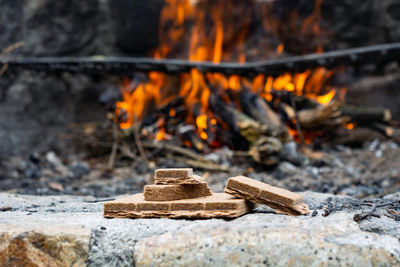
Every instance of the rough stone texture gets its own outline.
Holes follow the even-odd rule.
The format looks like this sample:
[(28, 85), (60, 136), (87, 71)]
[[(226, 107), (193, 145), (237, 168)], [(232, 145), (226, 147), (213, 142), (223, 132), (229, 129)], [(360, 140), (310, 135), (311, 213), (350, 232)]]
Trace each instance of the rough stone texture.
[(89, 245), (91, 229), (92, 225), (97, 225), (102, 218), (101, 213), (101, 205), (88, 202), (95, 200), (91, 197), (79, 197), (61, 196), (49, 197), (17, 196), (6, 194), (0, 194), (0, 206), (10, 206), (13, 210), (6, 212), (0, 212), (0, 261), (3, 266), (85, 266), (89, 250)]
[(115, 40), (114, 34), (110, 26), (111, 18), (108, 6), (108, 1), (92, 0), (85, 1), (73, 0), (61, 0), (57, 1), (45, 0), (18, 0), (14, 1), (4, 0), (0, 0), (0, 22), (3, 26), (0, 30), (0, 50), (16, 42), (20, 41), (24, 41), (24, 46), (13, 53), (15, 54), (29, 56), (56, 56), (76, 54), (77, 55), (109, 53), (116, 50), (112, 45)]
[[(10, 206), (13, 210), (0, 212), (0, 260), (11, 266), (33, 263), (43, 259), (43, 264), (62, 266), (81, 265), (85, 263), (89, 266), (113, 266), (156, 265), (162, 263), (166, 266), (173, 265), (216, 266), (237, 264), (262, 265), (342, 266), (347, 264), (357, 266), (398, 266), (400, 262), (399, 223), (385, 216), (365, 220), (358, 224), (353, 221), (354, 214), (371, 208), (358, 205), (361, 201), (346, 197), (318, 193), (306, 192), (301, 194), (305, 203), (319, 212), (315, 217), (307, 216), (293, 217), (273, 214), (270, 210), (261, 208), (252, 213), (230, 221), (218, 219), (201, 220), (141, 219), (106, 219), (102, 217), (102, 200), (91, 197), (63, 196), (40, 197), (15, 195), (0, 193), (0, 207)], [(337, 207), (338, 212), (333, 212), (327, 217), (322, 217), (322, 209), (326, 206)], [(400, 200), (398, 193), (388, 196), (384, 200)], [(377, 231), (365, 224), (373, 223), (384, 231)]]
[(62, 139), (58, 135), (68, 133), (68, 127), (71, 123), (88, 122), (103, 122), (106, 118), (107, 110), (100, 100), (102, 95), (111, 88), (118, 94), (116, 79), (90, 77), (78, 74), (74, 75), (64, 74), (60, 75), (40, 73), (21, 72), (16, 76), (10, 73), (0, 78), (0, 156), (8, 156), (12, 154), (20, 154), (46, 151), (51, 148), (64, 153), (68, 147), (68, 140)]
[[(165, 232), (177, 230), (182, 227), (192, 224), (193, 222), (185, 220), (155, 219), (138, 219), (134, 220), (126, 219), (113, 219), (103, 221), (93, 229), (91, 238), (89, 255), (88, 260), (88, 265), (101, 267), (104, 266), (134, 266), (133, 256), (135, 245), (141, 239), (165, 233)], [(203, 224), (210, 221), (199, 221)]]
[(116, 46), (119, 48), (136, 56), (142, 56), (147, 54), (149, 50), (157, 47), (158, 43), (158, 28), (161, 11), (164, 1), (162, 0), (153, 0), (149, 5), (147, 0), (137, 0), (133, 1), (127, 0), (113, 0), (109, 1), (109, 5), (112, 17), (115, 25), (114, 29), (116, 37)]
[(399, 240), (392, 237), (380, 236), (376, 234), (362, 232), (348, 214), (340, 213), (335, 216), (323, 217), (317, 217), (311, 220), (307, 217), (296, 217), (280, 216), (269, 214), (253, 214), (245, 216), (229, 223), (225, 223), (212, 227), (186, 227), (177, 231), (139, 241), (135, 248), (135, 265), (140, 266), (153, 266), (161, 264), (165, 266), (187, 265), (194, 266), (226, 266), (239, 265), (259, 266), (263, 265), (280, 266), (300, 265), (305, 266), (337, 266), (341, 265), (356, 266), (386, 266), (400, 264)]
[(3, 266), (85, 266), (89, 245), (90, 229), (86, 229), (75, 227), (66, 227), (48, 226), (35, 229), (30, 226), (20, 227), (15, 227), (8, 224), (0, 224), (0, 261)]

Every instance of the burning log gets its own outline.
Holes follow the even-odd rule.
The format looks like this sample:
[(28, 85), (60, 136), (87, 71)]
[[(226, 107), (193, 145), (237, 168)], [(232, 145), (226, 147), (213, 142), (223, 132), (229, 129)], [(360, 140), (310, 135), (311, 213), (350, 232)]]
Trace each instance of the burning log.
[(204, 152), (207, 148), (206, 145), (202, 139), (197, 135), (195, 131), (195, 127), (192, 125), (185, 125), (183, 126), (179, 127), (179, 128), (178, 132), (183, 136), (183, 139), (189, 141), (192, 146), (198, 151)]
[(278, 137), (280, 137), (285, 140), (288, 136), (288, 132), (286, 126), (282, 122), (279, 117), (268, 105), (261, 97), (253, 93), (247, 91), (243, 91), (238, 95), (240, 95), (241, 105), (242, 103), (243, 110), (261, 124), (266, 126), (266, 131), (268, 135)]
[(299, 122), (302, 128), (306, 130), (320, 130), (324, 128), (331, 128), (341, 126), (350, 121), (350, 118), (343, 115), (340, 110), (341, 103), (333, 102), (325, 106), (320, 105), (315, 108), (304, 110), (298, 111), (298, 116)]
[[(278, 137), (283, 137), (282, 133), (277, 137), (271, 136), (268, 126), (259, 122), (221, 101), (216, 95), (210, 97), (210, 106), (215, 114), (219, 116), (227, 124), (228, 124), (231, 130), (239, 134), (250, 144), (250, 148), (247, 154), (249, 156), (256, 162), (261, 163), (259, 164), (273, 165), (277, 163), (279, 159), (278, 154), (282, 149), (282, 144)], [(261, 98), (257, 97), (258, 98), (252, 97), (256, 101), (262, 100), (265, 105), (261, 104), (262, 110), (264, 112), (270, 112), (269, 114), (273, 119), (268, 121), (269, 125), (273, 125), (275, 127), (279, 126), (285, 129), (279, 118), (266, 104)], [(260, 110), (253, 109), (253, 112), (257, 112), (257, 116), (262, 116)], [(246, 106), (253, 106), (250, 101)]]
[(248, 142), (251, 143), (255, 142), (267, 129), (266, 125), (262, 125), (258, 122), (241, 112), (230, 106), (226, 104), (220, 99), (216, 95), (210, 97), (210, 107), (216, 115), (220, 117), (222, 121), (228, 125), (231, 131), (238, 133)]
[(371, 123), (378, 122), (389, 122), (391, 119), (391, 113), (389, 109), (376, 107), (365, 107), (348, 105), (344, 105), (339, 108), (342, 114), (351, 118), (352, 121), (361, 124), (367, 125), (371, 125)]

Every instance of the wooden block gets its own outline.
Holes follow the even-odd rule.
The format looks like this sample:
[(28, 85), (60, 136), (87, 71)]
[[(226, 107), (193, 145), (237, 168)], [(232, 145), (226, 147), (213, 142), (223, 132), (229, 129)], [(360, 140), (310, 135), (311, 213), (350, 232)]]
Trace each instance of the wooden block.
[(275, 209), (280, 213), (295, 215), (306, 214), (308, 211), (308, 207), (302, 201), (302, 196), (284, 189), (272, 186), (250, 178), (242, 176), (236, 176), (228, 179), (224, 192), (233, 195), (237, 197), (246, 199), (255, 203), (267, 205)]
[(206, 182), (199, 184), (173, 185), (146, 185), (144, 189), (144, 199), (147, 201), (166, 201), (184, 199), (202, 197), (208, 196), (212, 195), (211, 191), (208, 186)]
[(109, 218), (187, 218), (197, 219), (204, 218), (236, 218), (248, 212), (253, 208), (252, 204), (243, 199), (238, 199), (228, 194), (222, 193), (215, 193), (211, 195), (212, 196), (189, 199), (170, 201), (145, 201), (144, 194), (137, 194), (124, 198), (104, 203), (104, 217)]
[(193, 169), (191, 168), (170, 168), (166, 169), (157, 169), (155, 172), (155, 178), (188, 178), (193, 176)]
[(168, 177), (158, 178), (156, 177), (154, 178), (156, 186), (157, 185), (192, 185), (205, 183), (205, 181), (201, 176), (195, 175), (190, 176), (192, 177), (185, 177), (167, 178)]

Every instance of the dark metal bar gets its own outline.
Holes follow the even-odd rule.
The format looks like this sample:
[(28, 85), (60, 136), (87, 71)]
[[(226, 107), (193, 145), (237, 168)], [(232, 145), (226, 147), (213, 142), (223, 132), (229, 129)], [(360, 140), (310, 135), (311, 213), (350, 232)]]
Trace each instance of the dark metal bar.
[(362, 64), (370, 62), (377, 62), (381, 63), (398, 60), (400, 59), (400, 43), (384, 44), (332, 51), (319, 54), (313, 54), (281, 58), (242, 64), (236, 63), (224, 63), (216, 64), (209, 62), (194, 62), (185, 60), (171, 59), (138, 58), (132, 57), (105, 57), (101, 56), (89, 57), (55, 57), (21, 58), (0, 59), (0, 65), (7, 64), (9, 68), (21, 68), (42, 71), (63, 71), (85, 73), (103, 74), (107, 73), (114, 74), (128, 74), (139, 71), (159, 71), (167, 73), (189, 72), (193, 67), (203, 72), (217, 72), (227, 74), (238, 74), (247, 76), (251, 76), (260, 73), (264, 73), (270, 75), (278, 75), (287, 71), (303, 71), (307, 69), (321, 66), (329, 68), (345, 64), (352, 65)]

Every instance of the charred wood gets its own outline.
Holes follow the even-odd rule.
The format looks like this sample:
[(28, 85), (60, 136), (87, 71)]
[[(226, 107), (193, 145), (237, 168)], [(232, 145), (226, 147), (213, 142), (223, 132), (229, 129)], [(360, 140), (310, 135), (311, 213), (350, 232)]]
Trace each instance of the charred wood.
[(189, 141), (192, 146), (198, 151), (201, 152), (205, 152), (207, 148), (207, 147), (203, 140), (197, 135), (195, 131), (195, 127), (191, 125), (186, 125), (185, 127), (184, 125), (180, 131), (180, 132), (182, 135), (184, 140), (185, 140)]
[(261, 124), (243, 113), (230, 106), (226, 104), (219, 98), (215, 95), (211, 95), (209, 101), (211, 110), (213, 111), (215, 115), (219, 117), (222, 122), (226, 124), (229, 128), (229, 130), (234, 132), (238, 134), (243, 137), (246, 141), (250, 143), (254, 142), (267, 130), (266, 126), (261, 125)]
[(266, 165), (274, 165), (278, 163), (279, 161), (279, 153), (282, 149), (282, 144), (279, 140), (279, 139), (272, 137), (268, 137), (262, 136), (264, 137), (259, 138), (256, 142), (252, 144), (249, 151), (249, 155), (252, 157), (255, 162)]
[(360, 124), (366, 125), (370, 125), (375, 122), (388, 122), (391, 120), (392, 116), (390, 110), (385, 108), (375, 107), (351, 106), (353, 105), (344, 105), (339, 108), (343, 115), (350, 117), (353, 122), (356, 122)]
[(261, 124), (266, 126), (266, 133), (269, 135), (282, 138), (284, 140), (286, 140), (288, 136), (288, 133), (285, 125), (281, 121), (279, 117), (267, 104), (264, 99), (253, 93), (247, 91), (243, 91), (238, 95), (240, 95), (241, 105), (245, 113), (246, 113), (254, 119)]
[(373, 123), (371, 126), (371, 127), (380, 132), (384, 134), (388, 137), (393, 137), (395, 133), (395, 132), (394, 128), (388, 125), (387, 125), (380, 123)]
[(320, 105), (315, 108), (304, 110), (298, 111), (298, 118), (302, 129), (309, 130), (322, 130), (326, 128), (333, 128), (341, 126), (350, 121), (349, 117), (345, 116), (341, 113), (340, 108), (341, 104), (337, 102), (333, 102), (325, 106)]
[(352, 147), (362, 147), (366, 142), (370, 142), (375, 139), (382, 140), (386, 139), (385, 135), (377, 131), (370, 128), (361, 127), (357, 127), (351, 130), (343, 128), (339, 129), (333, 134), (331, 139), (332, 143), (340, 145), (346, 145)]

